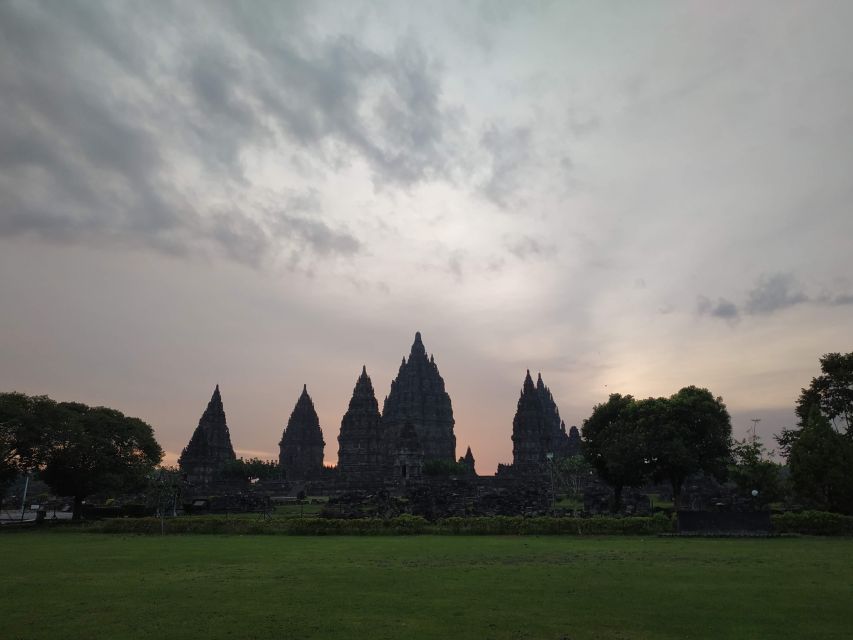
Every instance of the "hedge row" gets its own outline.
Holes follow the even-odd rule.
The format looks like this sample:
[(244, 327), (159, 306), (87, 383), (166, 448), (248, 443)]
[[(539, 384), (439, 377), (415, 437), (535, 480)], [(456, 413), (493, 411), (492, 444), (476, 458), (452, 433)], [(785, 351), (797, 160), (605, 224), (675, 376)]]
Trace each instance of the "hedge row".
[(853, 535), (853, 516), (849, 516), (833, 513), (817, 511), (807, 511), (799, 513), (788, 512), (771, 516), (775, 533), (792, 533), (810, 535), (825, 535), (829, 536), (846, 535)]
[(652, 535), (673, 531), (672, 521), (666, 516), (620, 518), (616, 517), (575, 518), (565, 517), (546, 517), (530, 518), (502, 516), (489, 517), (451, 518), (430, 522), (419, 516), (404, 515), (390, 519), (342, 519), (308, 518), (261, 520), (227, 518), (220, 516), (200, 516), (169, 518), (163, 523), (157, 518), (110, 519), (86, 525), (85, 531), (107, 533), (160, 534), (162, 523), (167, 534), (195, 533), (218, 534), (340, 535), (402, 535), (425, 534), (448, 535)]
[[(301, 535), (408, 535), (423, 534), (446, 535), (652, 535), (674, 532), (674, 523), (669, 517), (659, 514), (651, 517), (594, 517), (590, 518), (550, 517), (524, 518), (520, 516), (468, 517), (454, 517), (431, 522), (419, 516), (404, 515), (386, 520), (375, 518), (354, 519), (298, 518), (281, 518), (270, 520), (239, 518), (228, 518), (224, 516), (187, 516), (167, 519), (164, 524), (165, 533)], [(771, 516), (775, 533), (836, 536), (841, 535), (853, 535), (853, 517), (826, 512), (809, 511), (798, 513), (791, 512)], [(136, 534), (161, 534), (161, 522), (158, 518), (111, 519), (85, 524), (85, 530), (92, 532)]]

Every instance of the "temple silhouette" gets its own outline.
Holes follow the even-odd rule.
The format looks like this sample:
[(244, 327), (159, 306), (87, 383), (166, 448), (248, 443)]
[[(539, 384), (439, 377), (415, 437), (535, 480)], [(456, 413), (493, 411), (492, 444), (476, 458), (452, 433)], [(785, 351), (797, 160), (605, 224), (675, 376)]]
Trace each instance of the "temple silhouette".
[[(338, 439), (338, 464), (333, 470), (323, 466), (325, 444), (317, 413), (305, 385), (281, 435), (279, 462), (282, 480), (293, 482), (336, 479), (354, 487), (370, 487), (418, 482), (430, 468), (448, 469), (469, 477), (477, 477), (474, 456), (470, 448), (457, 460), (452, 403), (433, 355), (428, 356), (420, 332), (416, 332), (408, 358), (403, 358), (396, 377), (392, 382), (381, 413), (372, 382), (364, 365), (356, 381), (348, 408), (342, 419)], [(580, 436), (576, 427), (567, 432), (552, 394), (539, 375), (535, 385), (528, 369), (524, 380), (512, 426), (513, 464), (499, 466), (498, 474), (523, 478), (542, 477), (550, 460), (580, 454)], [(204, 487), (220, 480), (227, 465), (236, 458), (231, 442), (218, 384), (212, 397), (179, 461), (179, 466), (189, 482)]]

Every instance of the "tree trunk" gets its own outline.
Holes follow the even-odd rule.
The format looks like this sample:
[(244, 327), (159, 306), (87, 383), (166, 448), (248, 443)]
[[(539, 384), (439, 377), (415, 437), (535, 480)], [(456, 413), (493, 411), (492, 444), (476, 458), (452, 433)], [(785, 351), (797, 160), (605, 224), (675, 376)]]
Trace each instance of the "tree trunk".
[(83, 503), (84, 496), (74, 496), (72, 518), (72, 520), (78, 520), (82, 519)]
[(675, 479), (671, 479), (673, 502), (674, 511), (678, 512), (681, 493), (681, 489), (683, 484), (683, 479)]
[(621, 510), (621, 502), (622, 504), (621, 496), (623, 488), (621, 485), (618, 485), (613, 488), (614, 492), (614, 496), (612, 512), (618, 514)]

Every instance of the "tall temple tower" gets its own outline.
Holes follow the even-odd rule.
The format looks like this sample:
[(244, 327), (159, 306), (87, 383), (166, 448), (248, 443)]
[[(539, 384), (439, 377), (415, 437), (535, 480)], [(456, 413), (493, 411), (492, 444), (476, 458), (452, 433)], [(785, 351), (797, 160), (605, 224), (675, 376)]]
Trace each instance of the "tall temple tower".
[(181, 470), (187, 477), (187, 481), (192, 484), (206, 485), (220, 478), (223, 470), (227, 463), (236, 459), (230, 435), (218, 384), (188, 444), (184, 449), (178, 461)]
[[(428, 358), (419, 332), (417, 332), (407, 361), (403, 359), (396, 379), (392, 382), (390, 392), (384, 403), (382, 421), (386, 443), (395, 443), (407, 422), (411, 422), (422, 450), (424, 462), (435, 460), (455, 462), (456, 439), (454, 433), (454, 421), (451, 400), (445, 389), (444, 382), (432, 357)], [(412, 438), (406, 438), (407, 446), (411, 444)]]
[(546, 424), (546, 429), (550, 435), (552, 451), (556, 457), (565, 457), (568, 445), (569, 436), (566, 432), (565, 425), (561, 419), (556, 403), (550, 390), (544, 383), (539, 372), (536, 388), (542, 404), (544, 417)]
[(305, 386), (295, 406), (284, 431), (280, 443), (280, 465), (287, 480), (302, 480), (316, 478), (322, 474), (323, 469), (324, 441), (317, 414), (312, 401), (307, 392), (307, 386)]
[(536, 473), (540, 471), (546, 459), (545, 454), (550, 443), (547, 434), (546, 421), (542, 406), (541, 398), (533, 382), (528, 369), (523, 385), (513, 422), (512, 440), (513, 444), (513, 471), (517, 473)]
[(348, 409), (343, 417), (339, 437), (338, 470), (347, 479), (355, 481), (376, 481), (381, 479), (386, 461), (387, 447), (383, 440), (383, 432), (380, 413), (371, 380), (364, 367), (356, 383)]
[(528, 370), (524, 381), (515, 416), (513, 420), (513, 472), (521, 474), (537, 474), (543, 472), (550, 453), (555, 458), (563, 457), (566, 453), (569, 437), (561, 420), (551, 392), (544, 384), (540, 375), (535, 386)]

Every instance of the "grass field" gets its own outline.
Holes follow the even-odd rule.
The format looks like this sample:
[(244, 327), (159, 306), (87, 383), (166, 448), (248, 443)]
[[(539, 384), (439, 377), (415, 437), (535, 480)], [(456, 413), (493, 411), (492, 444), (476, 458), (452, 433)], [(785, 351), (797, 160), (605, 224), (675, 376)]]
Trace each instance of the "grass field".
[(286, 640), (309, 638), (424, 638), (497, 639), (686, 638), (791, 639), (853, 637), (853, 538), (732, 539), (511, 537), (389, 537), (193, 536), (141, 537), (79, 533), (21, 532), (0, 535), (0, 638), (16, 638), (278, 638)]

